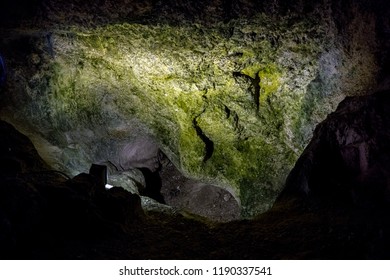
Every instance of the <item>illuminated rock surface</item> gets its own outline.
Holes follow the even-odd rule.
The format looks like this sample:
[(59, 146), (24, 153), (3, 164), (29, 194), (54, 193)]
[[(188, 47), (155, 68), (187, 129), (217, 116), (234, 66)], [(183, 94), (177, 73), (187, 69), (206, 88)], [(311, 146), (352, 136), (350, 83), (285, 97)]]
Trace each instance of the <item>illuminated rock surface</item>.
[[(144, 198), (142, 211), (140, 198), (120, 188), (105, 190), (98, 187), (93, 177), (87, 174), (80, 174), (71, 179), (48, 169), (41, 161), (30, 141), (6, 123), (0, 121), (0, 163), (2, 167), (0, 174), (0, 258), (11, 259), (266, 259), (386, 259), (390, 258), (389, 189), (389, 116), (390, 96), (388, 91), (368, 96), (345, 99), (337, 110), (318, 126), (312, 139), (290, 174), (284, 191), (270, 210), (254, 219), (220, 223), (201, 222), (173, 211), (169, 206), (159, 207)], [(177, 179), (171, 178), (171, 184)]]
[[(252, 1), (215, 1), (210, 5), (202, 2), (170, 1), (166, 4), (137, 1), (128, 6), (107, 1), (103, 4), (80, 4), (66, 9), (68, 1), (49, 1), (36, 9), (30, 19), (25, 15), (15, 14), (26, 21), (22, 27), (6, 19), (2, 35), (1, 50), (8, 69), (7, 83), (2, 95), (1, 118), (8, 121), (31, 138), (41, 156), (53, 168), (72, 175), (87, 171), (91, 163), (109, 162), (118, 170), (138, 167), (139, 155), (132, 145), (150, 139), (155, 144), (148, 155), (142, 153), (149, 169), (157, 161), (159, 148), (187, 178), (226, 189), (236, 200), (240, 207), (241, 217), (252, 217), (269, 209), (280, 192), (289, 172), (310, 138), (315, 125), (326, 117), (346, 95), (363, 95), (376, 86), (376, 78), (382, 66), (376, 56), (380, 49), (377, 37), (383, 18), (374, 16), (374, 10), (362, 8), (358, 5), (324, 5), (292, 6), (282, 1), (271, 7), (264, 4), (258, 6)], [(344, 10), (350, 11), (345, 19), (341, 15)]]

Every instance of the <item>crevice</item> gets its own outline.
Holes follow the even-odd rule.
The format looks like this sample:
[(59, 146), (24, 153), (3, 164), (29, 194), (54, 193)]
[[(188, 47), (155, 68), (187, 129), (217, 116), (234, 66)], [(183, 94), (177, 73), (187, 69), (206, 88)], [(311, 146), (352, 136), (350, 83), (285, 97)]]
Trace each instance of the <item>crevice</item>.
[(205, 145), (205, 154), (203, 160), (204, 163), (211, 158), (212, 155), (214, 151), (214, 144), (212, 140), (205, 135), (203, 131), (198, 124), (197, 119), (200, 115), (198, 115), (198, 116), (194, 118), (192, 122), (193, 124), (194, 129), (195, 129), (198, 136), (204, 143)]
[(224, 104), (224, 109), (226, 114), (226, 118), (229, 119), (231, 112), (230, 108), (225, 105)]
[(6, 69), (4, 61), (1, 55), (0, 56), (0, 86), (1, 86), (5, 83), (6, 79)]
[(48, 32), (50, 33), (46, 34), (47, 48), (47, 50), (51, 57), (54, 58), (55, 55), (54, 50), (53, 43), (52, 32)]
[(237, 133), (238, 137), (241, 139), (243, 135), (244, 127), (240, 124), (240, 120), (238, 115), (236, 111), (232, 110), (227, 106), (223, 104), (225, 113), (226, 115), (226, 119), (228, 119), (232, 125), (233, 126), (233, 130)]
[(232, 118), (234, 131), (235, 131), (239, 139), (241, 139), (243, 136), (244, 131), (244, 127), (240, 124), (240, 120), (238, 115), (234, 110), (232, 113)]
[(233, 118), (233, 122), (234, 130), (238, 130), (239, 126), (239, 118), (237, 113), (235, 112), (234, 111)]
[(256, 111), (258, 112), (260, 108), (260, 93), (261, 89), (260, 84), (260, 80), (259, 71), (258, 71), (255, 76), (255, 78), (252, 78), (251, 76), (244, 74), (240, 72), (233, 72), (233, 77), (237, 78), (238, 77), (242, 77), (250, 81), (251, 84), (249, 88), (247, 89), (251, 90), (252, 93), (251, 93), (254, 103), (256, 107)]
[(159, 174), (159, 170), (155, 171), (154, 172), (147, 168), (138, 168), (142, 173), (145, 179), (145, 187), (141, 192), (140, 190), (140, 195), (147, 196), (163, 204), (165, 204), (165, 202), (164, 198), (161, 193), (161, 189), (162, 185), (161, 178)]
[(257, 72), (255, 78), (256, 79), (252, 79), (253, 92), (254, 100), (256, 107), (257, 111), (259, 111), (260, 107), (260, 79), (259, 72)]

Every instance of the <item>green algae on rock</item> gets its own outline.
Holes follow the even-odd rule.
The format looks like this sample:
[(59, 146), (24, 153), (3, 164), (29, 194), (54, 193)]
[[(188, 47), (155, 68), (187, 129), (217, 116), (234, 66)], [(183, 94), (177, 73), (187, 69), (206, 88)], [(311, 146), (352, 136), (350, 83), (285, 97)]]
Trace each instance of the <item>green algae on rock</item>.
[[(41, 54), (41, 64), (31, 77), (24, 90), (33, 98), (19, 107), (18, 117), (30, 120), (32, 126), (44, 136), (52, 145), (60, 148), (62, 155), (56, 164), (61, 169), (75, 174), (86, 169), (89, 163), (108, 160), (114, 162), (121, 147), (141, 133), (152, 135), (169, 158), (185, 175), (228, 189), (241, 204), (243, 217), (251, 217), (269, 209), (282, 187), (285, 179), (306, 143), (308, 135), (316, 123), (309, 118), (316, 113), (319, 120), (332, 110), (332, 106), (316, 110), (308, 105), (307, 97), (333, 77), (325, 76), (315, 87), (315, 81), (321, 71), (321, 59), (332, 53), (328, 49), (337, 47), (325, 31), (325, 24), (315, 17), (302, 20), (290, 17), (271, 18), (263, 14), (250, 19), (238, 19), (206, 26), (188, 23), (181, 25), (120, 23), (91, 28), (71, 27), (38, 36), (36, 48)], [(340, 92), (331, 89), (328, 97), (311, 102), (327, 102)]]

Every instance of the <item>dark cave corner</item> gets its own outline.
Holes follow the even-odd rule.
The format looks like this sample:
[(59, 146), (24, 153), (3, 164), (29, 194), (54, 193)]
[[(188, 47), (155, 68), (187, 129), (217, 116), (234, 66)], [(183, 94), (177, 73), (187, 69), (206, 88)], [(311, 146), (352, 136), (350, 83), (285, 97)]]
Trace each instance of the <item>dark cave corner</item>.
[(139, 169), (142, 173), (145, 179), (145, 189), (144, 189), (140, 191), (140, 195), (147, 196), (163, 204), (165, 204), (165, 202), (164, 198), (161, 194), (161, 190), (162, 184), (160, 174), (160, 170), (155, 171), (153, 172), (147, 168), (139, 168)]

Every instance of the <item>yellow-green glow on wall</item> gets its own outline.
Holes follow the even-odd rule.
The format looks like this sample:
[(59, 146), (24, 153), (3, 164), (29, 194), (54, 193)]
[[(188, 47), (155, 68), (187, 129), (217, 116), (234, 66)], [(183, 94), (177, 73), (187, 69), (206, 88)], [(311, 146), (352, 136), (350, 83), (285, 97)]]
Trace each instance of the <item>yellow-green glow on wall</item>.
[[(185, 174), (229, 189), (242, 201), (243, 216), (250, 216), (268, 209), (278, 193), (287, 174), (303, 146), (291, 137), (291, 132), (296, 133), (292, 124), (287, 127), (285, 119), (298, 119), (304, 89), (294, 84), (294, 79), (299, 77), (300, 84), (305, 86), (315, 78), (318, 69), (316, 59), (321, 51), (324, 35), (319, 28), (312, 32), (312, 38), (305, 41), (305, 47), (302, 52), (291, 49), (292, 42), (304, 34), (311, 25), (309, 21), (286, 28), (287, 20), (280, 19), (278, 26), (262, 15), (248, 22), (234, 21), (229, 23), (206, 27), (197, 25), (171, 26), (167, 25), (114, 24), (86, 30), (74, 28), (63, 32), (53, 32), (53, 42), (56, 55), (50, 66), (53, 73), (48, 77), (47, 98), (42, 98), (38, 101), (51, 110), (44, 118), (49, 118), (55, 130), (64, 132), (81, 127), (104, 127), (109, 135), (116, 125), (135, 118), (145, 124), (150, 132), (156, 136), (163, 150), (169, 157)], [(252, 81), (258, 78), (260, 90), (257, 102)], [(278, 44), (271, 43), (277, 36)], [(255, 104), (260, 102), (260, 108)]]
[(281, 83), (280, 80), (281, 75), (277, 68), (275, 64), (271, 64), (259, 70), (258, 74), (260, 78), (260, 103), (262, 103), (267, 99), (270, 94), (273, 94), (277, 92)]

